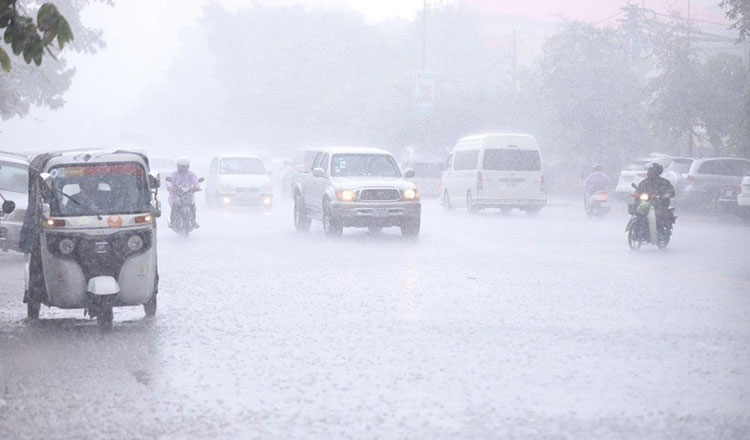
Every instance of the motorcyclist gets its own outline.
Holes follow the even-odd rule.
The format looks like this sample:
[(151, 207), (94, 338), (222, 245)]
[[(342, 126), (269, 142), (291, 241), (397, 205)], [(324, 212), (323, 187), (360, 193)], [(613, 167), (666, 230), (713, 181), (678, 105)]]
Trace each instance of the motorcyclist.
[(651, 202), (656, 209), (656, 214), (657, 222), (661, 223), (667, 213), (671, 198), (675, 197), (675, 190), (670, 181), (660, 176), (663, 171), (663, 167), (659, 164), (654, 162), (646, 165), (647, 177), (636, 187), (636, 193), (641, 194), (645, 193), (651, 196), (660, 196), (658, 203)]
[(585, 180), (583, 185), (586, 196), (589, 196), (600, 191), (606, 191), (609, 187), (610, 182), (608, 176), (601, 170), (601, 166), (598, 164), (594, 164), (591, 169), (591, 173)]
[[(189, 170), (190, 164), (189, 159), (183, 157), (176, 160), (177, 170), (170, 174), (171, 182), (168, 182), (167, 188), (169, 193), (168, 201), (170, 205), (170, 220), (169, 227), (171, 228), (175, 218), (176, 212), (173, 205), (177, 197), (176, 193), (178, 186), (186, 185), (194, 187), (198, 191), (200, 191), (199, 182), (197, 175)], [(192, 218), (193, 228), (197, 229), (200, 227), (196, 221), (197, 210), (194, 204), (192, 212)]]

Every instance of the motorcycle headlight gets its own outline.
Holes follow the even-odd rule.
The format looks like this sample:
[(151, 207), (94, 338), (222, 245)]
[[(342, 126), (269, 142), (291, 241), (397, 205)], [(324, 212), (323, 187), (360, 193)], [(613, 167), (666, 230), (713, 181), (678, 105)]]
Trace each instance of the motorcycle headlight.
[(649, 195), (645, 193), (644, 193), (640, 195), (640, 200), (643, 201), (647, 201), (649, 199)]
[(405, 200), (416, 200), (418, 197), (418, 192), (414, 189), (408, 189), (403, 192), (403, 196)]
[(130, 250), (134, 252), (136, 252), (140, 250), (143, 246), (143, 240), (140, 235), (132, 235), (127, 241), (127, 245)]
[(75, 249), (75, 242), (69, 238), (65, 238), (60, 241), (58, 247), (60, 251), (63, 255), (68, 255), (72, 253)]
[(354, 201), (356, 198), (356, 194), (354, 191), (350, 190), (344, 190), (340, 192), (339, 193), (339, 198), (341, 201), (348, 202)]

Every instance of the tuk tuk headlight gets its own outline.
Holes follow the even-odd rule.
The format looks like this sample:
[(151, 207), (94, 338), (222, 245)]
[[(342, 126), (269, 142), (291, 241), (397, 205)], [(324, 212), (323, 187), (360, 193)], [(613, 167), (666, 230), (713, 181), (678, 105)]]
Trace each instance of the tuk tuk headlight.
[(59, 243), (58, 247), (60, 251), (63, 255), (68, 255), (72, 253), (75, 249), (75, 242), (71, 239), (67, 238), (63, 238)]
[(144, 242), (140, 235), (132, 235), (127, 241), (127, 245), (130, 251), (135, 252), (139, 251), (143, 246)]

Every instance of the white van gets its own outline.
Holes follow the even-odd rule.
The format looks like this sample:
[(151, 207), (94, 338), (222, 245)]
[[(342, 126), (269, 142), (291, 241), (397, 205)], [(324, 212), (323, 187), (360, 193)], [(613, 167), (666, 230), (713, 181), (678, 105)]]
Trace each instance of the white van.
[(485, 208), (500, 208), (504, 213), (514, 208), (518, 208), (530, 214), (536, 213), (546, 204), (547, 196), (539, 149), (536, 139), (532, 136), (523, 134), (487, 134), (462, 138), (448, 156), (442, 176), (442, 203), (448, 210), (455, 206), (466, 207), (469, 212)]

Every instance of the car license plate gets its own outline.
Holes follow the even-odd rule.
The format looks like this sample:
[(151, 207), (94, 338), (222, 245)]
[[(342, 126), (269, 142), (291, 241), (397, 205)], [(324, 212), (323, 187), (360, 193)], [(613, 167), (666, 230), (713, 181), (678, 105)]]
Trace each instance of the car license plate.
[(388, 208), (374, 208), (373, 211), (374, 216), (377, 217), (387, 217), (388, 215)]

